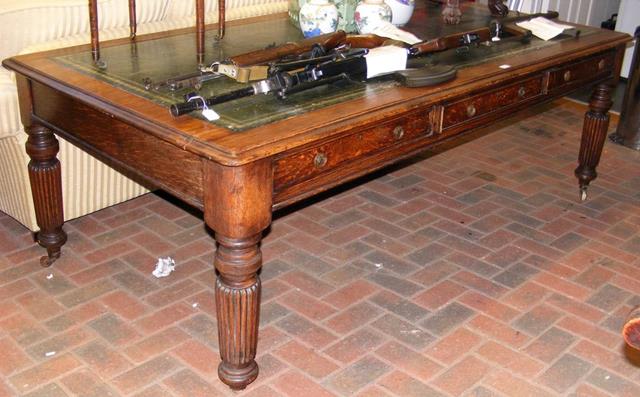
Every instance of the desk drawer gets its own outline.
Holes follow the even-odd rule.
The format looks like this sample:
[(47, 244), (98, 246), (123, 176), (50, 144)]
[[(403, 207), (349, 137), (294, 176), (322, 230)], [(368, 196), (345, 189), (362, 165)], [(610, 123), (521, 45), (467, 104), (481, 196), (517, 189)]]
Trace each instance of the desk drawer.
[(413, 140), (434, 135), (432, 115), (432, 110), (424, 110), (410, 112), (385, 123), (364, 128), (347, 136), (327, 142), (275, 160), (274, 173), (274, 186), (279, 190), (312, 178), (323, 173), (328, 172), (346, 163), (361, 160), (366, 156), (392, 148)]
[(481, 94), (449, 104), (444, 105), (442, 125), (443, 130), (457, 126), (465, 122), (478, 119), (538, 96), (543, 93), (543, 77), (539, 76), (487, 93)]
[(589, 59), (568, 65), (559, 69), (553, 70), (549, 73), (548, 91), (552, 91), (571, 88), (588, 80), (594, 80), (594, 78), (603, 77), (612, 72), (615, 61), (615, 52), (607, 52), (609, 53), (600, 54)]

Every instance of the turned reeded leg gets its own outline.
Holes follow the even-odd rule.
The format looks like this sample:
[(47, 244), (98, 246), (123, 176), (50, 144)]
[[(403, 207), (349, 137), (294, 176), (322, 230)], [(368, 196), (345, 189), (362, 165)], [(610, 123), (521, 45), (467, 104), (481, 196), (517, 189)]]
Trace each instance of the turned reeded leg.
[(586, 200), (587, 196), (587, 188), (590, 182), (597, 177), (596, 168), (599, 162), (609, 125), (609, 116), (608, 112), (612, 105), (611, 94), (612, 86), (608, 83), (602, 83), (596, 86), (590, 100), (589, 109), (585, 115), (582, 134), (579, 156), (579, 164), (575, 171), (575, 174), (579, 181), (580, 195), (581, 200)]
[(56, 156), (59, 150), (58, 141), (50, 130), (38, 125), (28, 127), (29, 136), (26, 145), (26, 151), (30, 158), (28, 168), (37, 222), (40, 230), (37, 234), (38, 243), (47, 249), (48, 256), (41, 258), (41, 265), (50, 266), (60, 255), (62, 246), (68, 238), (62, 228), (64, 220), (63, 211), (61, 172), (61, 166)]
[(258, 366), (255, 360), (257, 347), (260, 301), (260, 281), (257, 273), (262, 265), (262, 258), (259, 246), (263, 231), (270, 225), (271, 219), (273, 180), (270, 160), (266, 159), (239, 166), (226, 166), (211, 162), (204, 162), (205, 210), (205, 221), (214, 230), (218, 246), (214, 263), (218, 274), (215, 289), (220, 356), (222, 360), (218, 369), (218, 375), (222, 381), (233, 389), (243, 389), (258, 376)]
[(261, 266), (261, 255), (258, 245), (261, 238), (260, 234), (244, 239), (237, 239), (229, 238), (216, 234), (216, 239), (219, 244), (215, 260), (215, 266), (219, 273), (215, 289), (220, 354), (223, 360), (219, 366), (218, 373), (221, 380), (233, 389), (242, 389), (255, 380), (258, 374), (258, 367), (255, 360), (257, 345), (260, 298), (260, 282), (257, 272)]

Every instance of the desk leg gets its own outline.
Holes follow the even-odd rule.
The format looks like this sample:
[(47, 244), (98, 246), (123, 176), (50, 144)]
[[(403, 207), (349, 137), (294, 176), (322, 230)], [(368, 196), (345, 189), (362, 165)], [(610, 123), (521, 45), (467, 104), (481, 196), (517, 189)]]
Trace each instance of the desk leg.
[(261, 238), (261, 234), (244, 239), (236, 239), (224, 237), (216, 234), (216, 238), (219, 244), (215, 259), (215, 266), (219, 273), (216, 283), (215, 291), (220, 355), (222, 359), (218, 369), (218, 374), (221, 380), (233, 389), (244, 389), (247, 385), (255, 380), (258, 374), (258, 367), (255, 360), (257, 345), (261, 286), (257, 271), (261, 266), (262, 259), (258, 244)]
[(267, 159), (250, 164), (236, 167), (229, 167), (209, 162), (204, 163), (205, 205), (205, 221), (214, 230), (218, 246), (214, 262), (218, 275), (215, 289), (219, 343), (219, 348), (222, 361), (218, 369), (218, 375), (222, 381), (233, 389), (243, 389), (258, 376), (258, 367), (255, 359), (257, 346), (260, 302), (260, 281), (257, 273), (262, 265), (262, 258), (259, 246), (263, 230), (270, 225), (271, 215), (273, 182), (271, 164)]
[(61, 248), (68, 238), (62, 228), (64, 220), (63, 211), (61, 173), (61, 166), (56, 156), (59, 150), (58, 141), (50, 130), (38, 125), (33, 125), (27, 129), (29, 135), (26, 145), (26, 151), (31, 160), (28, 167), (37, 223), (41, 230), (37, 234), (38, 243), (47, 249), (48, 256), (42, 257), (40, 261), (41, 265), (47, 267), (60, 257)]
[(597, 177), (596, 168), (599, 162), (609, 125), (609, 116), (608, 112), (612, 105), (611, 93), (612, 89), (611, 83), (601, 83), (596, 86), (590, 100), (589, 109), (585, 114), (579, 156), (579, 164), (575, 171), (575, 174), (579, 181), (580, 193), (580, 197), (583, 202), (587, 197), (587, 188), (590, 182)]

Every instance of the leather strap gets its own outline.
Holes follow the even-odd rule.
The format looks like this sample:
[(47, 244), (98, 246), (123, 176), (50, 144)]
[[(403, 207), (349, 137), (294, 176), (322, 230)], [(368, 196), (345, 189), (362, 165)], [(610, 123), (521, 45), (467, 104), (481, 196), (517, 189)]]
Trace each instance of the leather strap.
[(268, 76), (268, 71), (269, 67), (261, 65), (245, 67), (239, 67), (234, 65), (224, 64), (219, 64), (217, 67), (217, 72), (224, 75), (229, 77), (241, 83), (246, 83), (250, 81), (261, 80), (265, 80)]

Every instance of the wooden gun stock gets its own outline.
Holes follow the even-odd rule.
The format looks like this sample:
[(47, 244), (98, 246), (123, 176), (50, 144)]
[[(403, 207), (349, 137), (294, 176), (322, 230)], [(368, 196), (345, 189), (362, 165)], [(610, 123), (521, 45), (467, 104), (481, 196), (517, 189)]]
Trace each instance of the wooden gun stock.
[(344, 31), (340, 30), (335, 32), (321, 35), (315, 37), (302, 40), (298, 42), (292, 42), (271, 48), (258, 50), (236, 56), (229, 59), (235, 66), (247, 66), (264, 64), (274, 60), (280, 59), (286, 56), (297, 55), (310, 51), (314, 45), (318, 44), (322, 46), (326, 49), (332, 49), (344, 43), (347, 36)]
[(446, 40), (442, 38), (437, 38), (417, 43), (413, 45), (409, 48), (409, 53), (412, 55), (421, 55), (441, 51), (445, 50), (448, 48)]
[(352, 48), (373, 48), (381, 46), (387, 44), (391, 41), (390, 39), (373, 34), (359, 34), (357, 35), (347, 35), (344, 44), (348, 44)]

